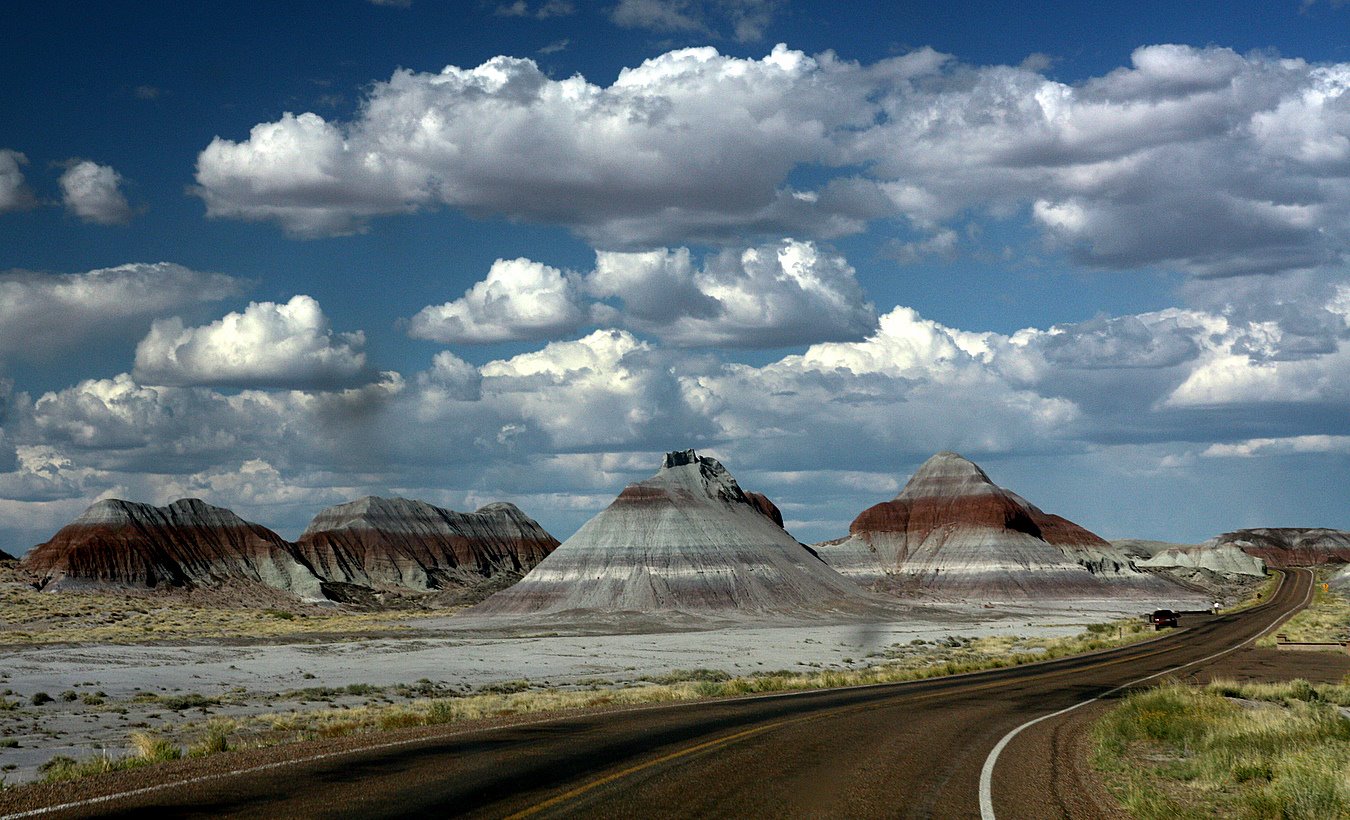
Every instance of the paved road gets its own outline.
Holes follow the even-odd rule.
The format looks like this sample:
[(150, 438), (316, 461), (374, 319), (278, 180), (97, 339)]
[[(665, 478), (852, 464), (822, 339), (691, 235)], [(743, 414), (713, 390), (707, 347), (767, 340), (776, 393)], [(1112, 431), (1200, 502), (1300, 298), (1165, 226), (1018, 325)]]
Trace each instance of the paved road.
[[(1183, 618), (1184, 629), (1156, 641), (1105, 653), (968, 676), (911, 683), (642, 709), (459, 734), (160, 790), (63, 812), (67, 816), (176, 816), (327, 817), (523, 816), (696, 817), (979, 817), (980, 771), (991, 750), (1008, 732), (1027, 721), (1063, 709), (1134, 680), (1214, 655), (1251, 639), (1304, 602), (1311, 591), (1312, 573), (1300, 569), (1287, 575), (1269, 603), (1237, 615)], [(1074, 750), (1045, 748), (1047, 720), (1009, 744), (992, 773), (992, 805), (1000, 818), (1097, 816), (1104, 807), (1080, 800), (1054, 761)]]

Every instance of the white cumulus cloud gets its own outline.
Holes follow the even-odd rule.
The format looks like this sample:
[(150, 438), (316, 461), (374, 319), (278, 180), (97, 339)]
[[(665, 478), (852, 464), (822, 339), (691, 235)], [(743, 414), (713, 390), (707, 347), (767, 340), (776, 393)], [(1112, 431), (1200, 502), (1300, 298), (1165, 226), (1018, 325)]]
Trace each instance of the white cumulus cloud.
[(155, 321), (148, 335), (137, 345), (135, 377), (140, 383), (158, 385), (214, 385), (305, 388), (328, 387), (349, 383), (361, 376), (365, 368), (364, 336), (360, 331), (334, 334), (317, 301), (306, 295), (296, 295), (288, 303), (252, 302), (241, 312), (233, 312), (206, 326), (187, 328), (179, 317)]
[(145, 326), (152, 317), (200, 303), (218, 301), (241, 292), (244, 282), (226, 275), (197, 272), (176, 264), (163, 262), (152, 264), (131, 264), (73, 274), (46, 274), (27, 272), (0, 273), (0, 359), (15, 357), (38, 357), (70, 349), (91, 337)]
[(860, 339), (876, 327), (876, 315), (845, 258), (807, 241), (785, 239), (776, 243), (715, 253), (696, 266), (688, 248), (635, 252), (598, 251), (594, 270), (582, 277), (528, 259), (496, 260), (486, 277), (453, 302), (425, 307), (409, 321), (411, 336), (449, 343), (483, 343), (516, 340), (557, 338), (590, 323), (621, 325), (683, 347), (772, 347), (831, 340)]
[(588, 310), (572, 279), (558, 269), (523, 258), (511, 260), (499, 259), (492, 265), (486, 278), (472, 286), (460, 299), (437, 306), (426, 306), (410, 320), (409, 333), (414, 337), (449, 343), (483, 343), (517, 340), (555, 338), (575, 330), (588, 319)]
[(28, 161), (24, 154), (10, 149), (0, 149), (0, 213), (23, 210), (36, 206), (36, 200), (26, 182), (22, 168)]
[[(973, 66), (926, 48), (866, 65), (777, 46), (761, 59), (730, 58), (710, 48), (678, 49), (625, 69), (606, 87), (577, 76), (552, 80), (533, 61), (500, 55), (473, 69), (450, 66), (438, 73), (404, 71), (373, 85), (355, 120), (331, 122), (308, 112), (256, 125), (243, 141), (218, 136), (197, 158), (197, 189), (211, 216), (275, 221), (297, 236), (329, 235), (362, 230), (371, 217), (442, 206), (566, 226), (610, 251), (696, 243), (739, 244), (788, 235), (817, 240), (857, 232), (879, 217), (902, 218), (922, 237), (896, 248), (901, 258), (957, 253), (956, 224), (987, 217), (1025, 221), (1079, 265), (1118, 269), (1161, 266), (1207, 278), (1301, 270), (1333, 264), (1350, 250), (1350, 95), (1350, 64), (1318, 64), (1220, 48), (1163, 44), (1138, 48), (1125, 66), (1071, 85), (1050, 79), (1036, 60), (1017, 66)], [(703, 3), (624, 4), (678, 24), (701, 19)], [(807, 166), (818, 181), (805, 191), (791, 185), (792, 172)]]
[(622, 299), (620, 319), (634, 329), (655, 334), (679, 346), (772, 347), (841, 339), (859, 339), (876, 327), (876, 313), (856, 280), (853, 269), (842, 256), (823, 251), (813, 243), (787, 239), (773, 244), (739, 250), (727, 250), (705, 260), (702, 269), (695, 269), (687, 249), (630, 253), (598, 252), (596, 269), (586, 281), (593, 295)]
[(65, 207), (83, 221), (103, 225), (123, 225), (131, 222), (134, 212), (121, 190), (122, 177), (114, 168), (88, 160), (71, 161), (59, 181)]
[(331, 123), (314, 113), (287, 114), (277, 121), (257, 124), (243, 142), (218, 137), (197, 157), (197, 189), (211, 216), (276, 221), (296, 236), (332, 235), (362, 230), (369, 217), (441, 204), (536, 221), (566, 224), (584, 235), (622, 245), (690, 235), (728, 237), (748, 231), (790, 233), (801, 226), (818, 235), (860, 230), (858, 215), (878, 205), (847, 190), (830, 190), (816, 199), (794, 197), (782, 181), (797, 163), (820, 161), (833, 152), (831, 135), (836, 129), (867, 124), (873, 114), (866, 100), (873, 88), (845, 81), (858, 67), (778, 47), (760, 61), (725, 57), (710, 47), (673, 51), (622, 71), (614, 84), (603, 88), (576, 76), (554, 81), (531, 60), (502, 56), (471, 69), (449, 66), (435, 74), (402, 70), (372, 88), (357, 120)]

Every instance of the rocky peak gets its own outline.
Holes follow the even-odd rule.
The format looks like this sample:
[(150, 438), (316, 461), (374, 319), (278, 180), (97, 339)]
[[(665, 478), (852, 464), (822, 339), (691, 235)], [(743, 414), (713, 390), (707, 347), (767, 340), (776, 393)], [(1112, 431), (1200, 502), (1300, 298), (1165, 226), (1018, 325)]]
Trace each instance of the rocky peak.
[(675, 467), (693, 464), (699, 460), (696, 451), (692, 449), (687, 449), (680, 451), (674, 451), (666, 453), (663, 459), (662, 469), (669, 469)]
[(955, 452), (945, 451), (935, 454), (918, 468), (897, 498), (952, 497), (999, 493), (999, 489), (979, 466)]
[(73, 523), (79, 525), (116, 524), (128, 522), (138, 517), (138, 513), (144, 513), (140, 508), (148, 508), (148, 505), (117, 499), (105, 499), (97, 502), (86, 509)]
[(492, 502), (477, 509), (474, 514), (483, 515), (492, 515), (504, 517), (512, 519), (523, 519), (527, 517), (523, 511), (513, 503), (509, 502)]
[(682, 496), (704, 497), (730, 503), (751, 503), (734, 478), (717, 459), (698, 455), (693, 449), (666, 453), (658, 473), (651, 478), (633, 486), (647, 492), (665, 492)]

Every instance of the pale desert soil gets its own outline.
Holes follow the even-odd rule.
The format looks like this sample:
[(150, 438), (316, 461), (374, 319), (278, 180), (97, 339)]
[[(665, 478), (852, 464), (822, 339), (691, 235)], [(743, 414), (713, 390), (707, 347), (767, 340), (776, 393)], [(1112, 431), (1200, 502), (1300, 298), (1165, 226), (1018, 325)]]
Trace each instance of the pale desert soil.
[[(9, 647), (0, 651), (0, 692), (6, 692), (0, 707), (0, 773), (10, 785), (35, 779), (40, 765), (57, 754), (80, 758), (102, 753), (125, 755), (129, 733), (138, 729), (170, 734), (215, 718), (243, 718), (301, 710), (397, 703), (430, 686), (443, 693), (480, 691), (507, 684), (517, 686), (611, 687), (680, 670), (704, 668), (745, 676), (759, 671), (858, 668), (921, 640), (933, 648), (955, 639), (995, 636), (1054, 637), (1076, 634), (1090, 624), (1143, 613), (1154, 602), (1076, 602), (987, 607), (952, 604), (917, 606), (887, 622), (716, 623), (665, 622), (668, 631), (584, 634), (596, 630), (612, 632), (624, 623), (546, 623), (458, 616), (405, 621), (417, 637), (267, 641), (252, 646), (237, 640), (154, 646), (88, 644)], [(41, 691), (54, 697), (52, 702), (34, 706), (30, 698)], [(357, 685), (357, 694), (312, 691), (321, 686), (332, 690)]]

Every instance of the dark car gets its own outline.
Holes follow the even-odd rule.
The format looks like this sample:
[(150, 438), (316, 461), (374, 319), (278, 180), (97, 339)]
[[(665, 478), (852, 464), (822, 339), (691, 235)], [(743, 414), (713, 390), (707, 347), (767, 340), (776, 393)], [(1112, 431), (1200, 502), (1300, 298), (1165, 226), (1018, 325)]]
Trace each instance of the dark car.
[(1169, 609), (1160, 609), (1155, 611), (1148, 617), (1148, 621), (1155, 626), (1155, 630), (1160, 630), (1166, 627), (1178, 627), (1178, 617), (1177, 613)]

